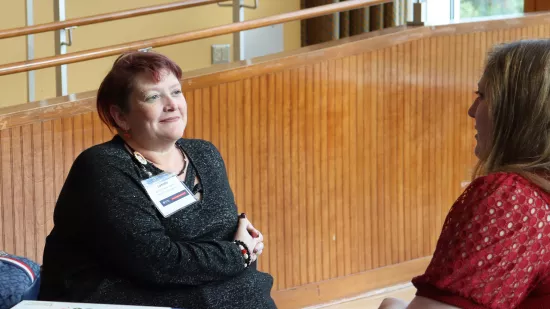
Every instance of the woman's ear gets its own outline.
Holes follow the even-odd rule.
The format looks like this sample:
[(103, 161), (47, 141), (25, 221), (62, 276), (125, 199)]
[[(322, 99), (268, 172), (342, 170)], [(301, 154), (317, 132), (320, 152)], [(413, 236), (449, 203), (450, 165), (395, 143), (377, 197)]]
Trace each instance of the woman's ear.
[(130, 127), (127, 121), (126, 115), (119, 107), (115, 105), (111, 105), (110, 108), (110, 114), (113, 119), (117, 125), (122, 131), (126, 131), (130, 130)]

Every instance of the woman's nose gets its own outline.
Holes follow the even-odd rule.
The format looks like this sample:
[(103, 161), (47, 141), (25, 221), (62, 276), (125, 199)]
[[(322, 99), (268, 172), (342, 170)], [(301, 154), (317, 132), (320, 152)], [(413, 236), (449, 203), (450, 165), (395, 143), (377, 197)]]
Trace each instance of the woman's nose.
[(175, 101), (172, 97), (168, 96), (167, 96), (164, 101), (164, 109), (167, 111), (171, 111), (176, 109), (176, 103)]
[(471, 118), (475, 118), (476, 111), (479, 104), (479, 98), (478, 97), (472, 104), (468, 110), (468, 114)]

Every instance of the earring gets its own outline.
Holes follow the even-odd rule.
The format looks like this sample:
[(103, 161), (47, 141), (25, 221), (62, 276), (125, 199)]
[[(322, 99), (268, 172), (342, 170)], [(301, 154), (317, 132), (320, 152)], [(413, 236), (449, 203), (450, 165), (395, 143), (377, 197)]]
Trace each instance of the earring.
[(130, 139), (131, 137), (130, 130), (125, 130), (123, 133), (123, 137), (126, 139)]

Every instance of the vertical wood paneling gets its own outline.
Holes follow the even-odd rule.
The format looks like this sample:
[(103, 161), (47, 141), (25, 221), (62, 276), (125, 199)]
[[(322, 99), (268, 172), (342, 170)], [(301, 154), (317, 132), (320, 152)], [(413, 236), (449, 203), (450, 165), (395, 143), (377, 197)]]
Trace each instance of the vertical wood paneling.
[[(42, 168), (43, 172), (44, 194), (45, 210), (43, 215), (45, 216), (44, 220), (45, 224), (44, 230), (46, 234), (50, 232), (53, 227), (53, 217), (52, 215), (57, 197), (55, 189), (54, 165), (53, 156), (53, 150), (55, 146), (53, 142), (53, 121), (46, 121), (41, 124), (42, 128), (43, 154)], [(41, 257), (43, 246), (38, 246), (37, 249), (39, 252), (38, 257)], [(35, 199), (41, 199), (38, 195)]]
[(82, 119), (83, 125), (82, 131), (83, 145), (82, 144), (83, 150), (88, 148), (92, 146), (93, 144), (93, 128), (94, 130), (93, 121), (93, 113), (87, 113), (82, 115)]
[(15, 224), (15, 218), (13, 210), (15, 206), (13, 202), (12, 180), (12, 167), (11, 144), (11, 130), (2, 130), (0, 133), (0, 146), (2, 150), (1, 157), (1, 167), (2, 175), (1, 173), (2, 185), (2, 208), (1, 206), (2, 214), (2, 231), (3, 247), (6, 252), (15, 252), (15, 245), (14, 234), (16, 233)]
[(411, 201), (411, 217), (412, 249), (411, 253), (413, 259), (422, 256), (422, 224), (421, 220), (422, 216), (422, 197), (420, 184), (422, 171), (421, 166), (421, 132), (420, 109), (419, 105), (422, 100), (420, 96), (422, 88), (420, 86), (422, 79), (420, 74), (416, 73), (421, 66), (419, 54), (420, 45), (418, 41), (411, 42), (410, 67), (409, 78), (411, 87), (409, 87), (410, 93), (405, 103), (410, 106), (410, 130), (409, 134), (410, 140), (410, 161), (412, 167), (410, 171), (411, 190), (410, 195), (406, 195), (405, 199)]
[[(53, 171), (52, 171), (54, 182), (54, 192), (53, 197), (56, 201), (62, 186), (65, 178), (63, 166), (63, 132), (62, 119), (54, 119), (53, 122)], [(51, 206), (55, 207), (54, 205)]]
[[(437, 199), (436, 203), (437, 207), (436, 228), (436, 233), (441, 230), (442, 224), (449, 207), (448, 203), (444, 202), (445, 195), (447, 195), (446, 184), (449, 181), (445, 167), (449, 166), (446, 160), (446, 155), (447, 151), (439, 151), (443, 149), (450, 149), (447, 145), (447, 136), (450, 136), (448, 130), (448, 120), (447, 118), (449, 107), (444, 103), (449, 102), (448, 97), (449, 87), (447, 83), (448, 69), (447, 65), (448, 61), (442, 57), (438, 57), (437, 71), (437, 78), (438, 100), (436, 117), (440, 117), (439, 124), (438, 135), (439, 143), (437, 147), (438, 160), (435, 167), (436, 171), (436, 179), (439, 183), (436, 183)], [(448, 44), (448, 36), (445, 36), (438, 40), (437, 49), (440, 53), (449, 55)], [(466, 117), (462, 114), (454, 116)]]
[(235, 125), (232, 129), (232, 137), (235, 145), (232, 165), (235, 166), (236, 170), (233, 183), (232, 183), (236, 196), (237, 206), (246, 211), (248, 206), (245, 201), (246, 195), (244, 185), (245, 178), (243, 173), (244, 169), (245, 156), (247, 156), (251, 151), (244, 151), (244, 134), (245, 136), (244, 127), (244, 80), (239, 80), (235, 82), (235, 88), (234, 97), (235, 99), (233, 107), (231, 111), (234, 117)]
[[(457, 108), (457, 104), (451, 104), (447, 109), (446, 107), (447, 115), (446, 119), (448, 127), (447, 136), (446, 140), (448, 149), (457, 149), (455, 141), (458, 134), (455, 124), (456, 115), (462, 115), (462, 118), (466, 118), (465, 113), (467, 111)], [(455, 97), (456, 89), (458, 80), (455, 73), (457, 70), (456, 61), (447, 62), (447, 66), (445, 70), (447, 76), (446, 87), (449, 91), (446, 91), (446, 102), (456, 102)], [(446, 181), (447, 184), (445, 188), (445, 192), (453, 192), (458, 185), (458, 184), (453, 181), (459, 177), (456, 172), (456, 168), (452, 168), (448, 171), (444, 170), (443, 177)], [(447, 47), (446, 51), (448, 54), (450, 59), (455, 59), (456, 55), (456, 48), (452, 48), (457, 45), (456, 36), (450, 36), (448, 41), (445, 42)], [(453, 166), (457, 164), (455, 160), (456, 152), (452, 151), (446, 152), (445, 151), (447, 166)], [(443, 207), (443, 211), (448, 210)]]
[[(349, 66), (347, 72), (349, 72), (349, 76), (346, 82), (346, 86), (349, 90), (349, 109), (348, 113), (349, 121), (349, 125), (348, 129), (349, 135), (349, 159), (347, 167), (347, 173), (349, 176), (350, 181), (348, 192), (349, 214), (350, 222), (348, 228), (349, 233), (347, 238), (350, 243), (350, 268), (347, 273), (356, 273), (360, 271), (360, 260), (365, 258), (361, 253), (360, 244), (364, 239), (359, 236), (360, 217), (359, 212), (363, 208), (355, 206), (360, 204), (357, 197), (362, 194), (357, 194), (358, 190), (357, 177), (357, 126), (357, 90), (358, 84), (357, 73), (358, 69), (357, 56), (353, 55), (349, 60)], [(358, 258), (351, 257), (356, 255)]]
[(314, 100), (314, 89), (316, 89), (314, 83), (314, 70), (313, 66), (306, 66), (304, 79), (305, 83), (305, 102), (302, 103), (301, 109), (305, 114), (306, 121), (302, 121), (302, 134), (304, 142), (304, 156), (300, 161), (306, 161), (305, 168), (301, 173), (305, 173), (305, 184), (306, 192), (304, 195), (306, 201), (305, 220), (301, 222), (306, 225), (307, 245), (307, 260), (303, 262), (306, 264), (308, 276), (306, 282), (315, 282), (320, 268), (320, 263), (309, 263), (309, 261), (314, 260), (318, 251), (319, 246), (317, 230), (317, 218), (318, 208), (316, 203), (314, 177), (316, 163), (314, 151), (315, 121), (315, 116), (314, 111), (317, 107)]
[[(376, 95), (379, 90), (376, 83), (378, 81), (376, 74), (377, 71), (376, 62), (372, 60), (376, 53), (372, 52), (362, 55), (364, 60), (362, 74), (363, 79), (362, 88), (367, 90), (363, 94), (363, 100), (360, 104), (364, 112), (358, 115), (365, 115), (363, 119), (363, 126), (366, 130), (362, 139), (363, 145), (362, 156), (359, 158), (364, 162), (363, 169), (357, 172), (361, 173), (366, 170), (370, 171), (370, 175), (363, 176), (364, 183), (363, 190), (365, 203), (368, 207), (364, 213), (365, 227), (363, 230), (364, 236), (367, 239), (365, 247), (370, 261), (365, 265), (365, 269), (377, 268), (379, 264), (379, 250), (368, 250), (369, 238), (372, 247), (378, 247), (378, 234), (373, 231), (378, 231), (378, 220), (372, 220), (372, 218), (377, 218), (378, 204), (377, 200), (379, 189), (378, 174), (377, 165), (377, 151), (378, 147), (373, 147), (377, 137), (377, 127), (378, 125), (376, 121), (377, 113)], [(367, 105), (368, 100), (372, 103)], [(370, 149), (369, 152), (364, 150)]]
[(203, 132), (203, 124), (205, 120), (201, 115), (202, 106), (203, 106), (202, 93), (201, 89), (195, 89), (193, 92), (193, 100), (191, 110), (188, 117), (192, 122), (191, 122), (193, 129), (193, 135), (189, 135), (194, 137), (197, 133), (202, 134)]
[(285, 223), (288, 214), (288, 210), (285, 203), (284, 180), (284, 159), (284, 147), (283, 142), (285, 129), (284, 124), (284, 94), (283, 73), (278, 71), (275, 75), (275, 99), (274, 114), (275, 118), (273, 123), (274, 129), (270, 135), (270, 139), (275, 139), (275, 145), (271, 152), (274, 156), (272, 163), (271, 175), (277, 179), (274, 181), (275, 189), (275, 204), (280, 211), (276, 216), (277, 220), (276, 226), (278, 230), (277, 237), (278, 259), (277, 257), (278, 288), (281, 289), (288, 286), (287, 271), (284, 266), (287, 262), (286, 254), (290, 254), (288, 251), (288, 243), (285, 236), (288, 232), (287, 228), (289, 224)]
[[(492, 45), (522, 38), (550, 35), (550, 25), (535, 25), (514, 29), (429, 37), (337, 58), (325, 59), (286, 69), (273, 66), (271, 71), (233, 81), (185, 90), (189, 117), (185, 137), (211, 140), (222, 153), (238, 206), (264, 234), (266, 247), (258, 267), (274, 275), (276, 291), (357, 273), (430, 255), (434, 250), (438, 234), (447, 211), (460, 192), (460, 182), (468, 181), (475, 159), (473, 155), (473, 121), (465, 114), (471, 102), (486, 54)], [(0, 249), (27, 256), (40, 261), (45, 238), (53, 226), (52, 214), (56, 199), (74, 159), (84, 149), (110, 139), (113, 134), (103, 125), (95, 112), (87, 112), (79, 115), (7, 128), (0, 131)]]
[[(236, 151), (236, 142), (234, 136), (233, 131), (236, 127), (235, 115), (237, 108), (235, 95), (236, 91), (235, 87), (236, 85), (235, 81), (228, 84), (227, 93), (227, 107), (226, 111), (227, 115), (227, 128), (228, 128), (226, 137), (227, 145), (225, 156), (227, 159), (227, 163), (228, 175), (229, 181), (233, 188), (235, 194), (238, 192), (238, 188), (236, 185), (235, 177), (237, 176), (237, 166), (235, 157)], [(239, 205), (239, 197), (237, 194), (235, 197), (238, 207)], [(190, 133), (190, 136), (195, 136), (198, 134)]]
[[(341, 221), (342, 231), (339, 238), (343, 251), (338, 252), (352, 251), (350, 229), (350, 206), (350, 163), (351, 159), (350, 142), (351, 133), (348, 125), (351, 123), (349, 114), (351, 102), (350, 101), (349, 77), (350, 71), (349, 62), (351, 57), (344, 57), (340, 65), (341, 71), (341, 101), (340, 105), (342, 110), (342, 117), (340, 137), (342, 141), (342, 146), (337, 155), (341, 162), (341, 176), (336, 179), (341, 179), (341, 188), (340, 190), (342, 198), (341, 202), (342, 206), (342, 216)], [(339, 277), (351, 273), (351, 260), (352, 254), (344, 254), (340, 259), (343, 266), (339, 273)], [(345, 155), (350, 160), (344, 160)]]
[(365, 146), (371, 149), (370, 157), (372, 161), (365, 168), (371, 167), (374, 172), (370, 174), (376, 178), (371, 179), (371, 186), (370, 190), (372, 214), (371, 218), (379, 218), (379, 220), (372, 220), (370, 223), (371, 228), (365, 232), (372, 237), (373, 246), (380, 249), (372, 251), (373, 259), (372, 267), (377, 268), (384, 263), (383, 258), (384, 242), (383, 235), (384, 235), (382, 222), (384, 218), (383, 191), (383, 176), (384, 156), (382, 155), (385, 143), (380, 135), (383, 130), (378, 127), (383, 127), (383, 118), (379, 117), (378, 109), (382, 110), (383, 106), (377, 103), (381, 97), (383, 81), (383, 77), (382, 70), (377, 67), (381, 65), (380, 52), (372, 52), (367, 54), (369, 58), (368, 66), (365, 70), (366, 73), (367, 83), (372, 85), (370, 89), (370, 104), (364, 103), (367, 109), (370, 107), (370, 119), (366, 120), (371, 124), (371, 137), (365, 139)]
[[(273, 175), (275, 175), (276, 165), (276, 145), (274, 120), (276, 101), (276, 82), (275, 75), (273, 73), (266, 75), (266, 94), (267, 98), (266, 100), (267, 104), (266, 108), (267, 112), (267, 130), (266, 139), (268, 156), (267, 157), (267, 171), (264, 175), (271, 180), (270, 184), (266, 189), (268, 205), (277, 205), (276, 208), (271, 208), (269, 214), (267, 230), (264, 230), (264, 236), (273, 235), (266, 239), (265, 245), (273, 244), (270, 248), (281, 248), (283, 243), (280, 240), (280, 233), (275, 232), (278, 226), (280, 216), (274, 216), (275, 209), (280, 209), (277, 198), (277, 189), (276, 185), (277, 181), (273, 181)], [(272, 249), (266, 248), (266, 249), (267, 253), (268, 251), (270, 264), (269, 271), (278, 273), (279, 258), (277, 258), (279, 253)], [(274, 288), (280, 288), (280, 276), (274, 277)]]
[(73, 117), (73, 148), (72, 152), (73, 154), (73, 158), (75, 158), (84, 150), (83, 145), (84, 147), (84, 137), (83, 116), (85, 115), (78, 115)]
[(240, 169), (245, 173), (241, 173), (242, 183), (243, 205), (246, 203), (247, 211), (252, 218), (254, 216), (259, 207), (250, 202), (255, 200), (254, 194), (255, 192), (252, 183), (252, 179), (254, 176), (252, 172), (252, 166), (254, 153), (256, 149), (254, 146), (254, 142), (252, 138), (252, 103), (252, 90), (251, 79), (245, 79), (243, 86), (243, 96), (241, 110), (243, 116), (242, 121), (242, 126), (238, 135), (242, 136), (242, 143), (241, 145), (242, 149), (248, 149), (251, 151), (244, 152), (240, 151), (240, 155), (242, 158), (242, 164)]
[[(256, 131), (259, 133), (259, 143), (258, 156), (256, 160), (259, 170), (257, 173), (259, 178), (257, 181), (260, 186), (258, 194), (260, 198), (256, 201), (261, 205), (260, 219), (255, 219), (255, 224), (262, 229), (262, 234), (267, 235), (272, 234), (271, 230), (273, 226), (270, 224), (269, 215), (270, 197), (269, 187), (270, 181), (270, 177), (268, 173), (269, 147), (268, 138), (269, 118), (268, 109), (270, 102), (268, 99), (268, 76), (262, 75), (259, 80), (259, 84), (256, 90), (260, 93), (257, 102), (262, 102), (262, 104), (254, 103), (258, 121), (258, 127)], [(264, 246), (266, 245), (265, 254), (259, 263), (261, 267), (267, 271), (271, 271), (272, 260), (276, 259), (273, 250), (269, 250), (274, 247), (273, 238), (265, 238)]]
[(194, 129), (194, 119), (192, 119), (193, 111), (193, 110), (196, 105), (194, 102), (194, 97), (193, 95), (194, 91), (183, 91), (184, 95), (186, 99), (187, 107), (187, 116), (188, 114), (186, 128), (184, 133), (184, 137), (187, 138), (194, 135), (195, 130)]
[(336, 60), (328, 60), (328, 75), (330, 79), (325, 81), (328, 85), (327, 90), (327, 121), (326, 126), (328, 134), (323, 136), (327, 139), (327, 163), (328, 167), (326, 180), (328, 183), (328, 195), (326, 201), (326, 205), (328, 209), (327, 218), (329, 222), (327, 226), (325, 226), (328, 230), (328, 250), (329, 254), (327, 260), (331, 266), (329, 269), (329, 278), (333, 278), (338, 276), (338, 270), (342, 265), (336, 261), (338, 251), (341, 252), (337, 246), (337, 227), (339, 223), (339, 218), (336, 213), (336, 209), (340, 206), (335, 204), (335, 199), (337, 184), (341, 183), (341, 178), (336, 178), (337, 167), (335, 155), (336, 149), (336, 142), (337, 134), (336, 129), (335, 96), (335, 90), (338, 79), (336, 75)]
[(428, 167), (428, 175), (426, 178), (429, 185), (428, 201), (430, 205), (437, 205), (429, 211), (429, 218), (426, 222), (430, 222), (430, 228), (426, 236), (430, 240), (429, 245), (429, 252), (433, 252), (436, 244), (436, 239), (429, 236), (437, 233), (437, 223), (438, 213), (437, 200), (438, 192), (436, 184), (440, 182), (437, 176), (437, 170), (439, 167), (436, 163), (439, 152), (437, 148), (438, 136), (438, 128), (440, 124), (439, 115), (436, 110), (439, 105), (437, 94), (438, 94), (437, 83), (437, 65), (439, 57), (433, 57), (437, 52), (437, 42), (440, 38), (429, 38), (428, 49), (431, 56), (428, 61), (429, 69), (429, 79), (428, 94), (429, 104), (426, 109), (428, 115), (426, 119), (428, 123), (428, 143), (427, 156), (429, 164)]
[[(399, 60), (397, 54), (398, 45), (393, 45), (386, 54), (387, 56), (385, 64), (386, 85), (388, 85), (389, 111), (387, 115), (388, 129), (386, 136), (390, 140), (389, 147), (389, 166), (393, 166), (395, 169), (399, 169), (398, 162), (398, 137), (400, 133), (398, 131), (398, 125), (400, 121), (397, 103), (397, 90), (398, 66)], [(388, 184), (390, 189), (386, 206), (390, 211), (390, 218), (386, 222), (391, 229), (390, 251), (389, 264), (395, 264), (399, 262), (399, 254), (400, 242), (399, 231), (402, 227), (399, 216), (399, 197), (398, 195), (399, 185), (397, 181), (398, 177), (398, 173), (392, 172), (390, 169), (386, 168), (389, 181)], [(393, 225), (391, 221), (398, 223)]]
[[(227, 84), (226, 83), (219, 85), (219, 144), (215, 144), (221, 149), (226, 149), (225, 153), (224, 160), (227, 160), (227, 154), (228, 144), (227, 135), (228, 133), (226, 129), (228, 126), (228, 116), (227, 107), (229, 103), (228, 100), (228, 91)], [(227, 162), (226, 162), (226, 170), (227, 168)]]
[[(407, 143), (402, 143), (403, 147), (402, 166), (402, 179), (403, 187), (402, 194), (400, 198), (402, 202), (402, 213), (403, 229), (401, 232), (404, 239), (404, 243), (401, 247), (403, 256), (401, 257), (401, 261), (410, 260), (414, 254), (413, 249), (414, 241), (413, 239), (414, 231), (411, 224), (415, 221), (412, 215), (413, 203), (411, 203), (413, 196), (411, 188), (411, 174), (414, 170), (411, 160), (411, 146), (411, 142)], [(399, 99), (400, 107), (403, 112), (402, 141), (413, 141), (415, 136), (411, 134), (411, 122), (413, 115), (411, 112), (413, 105), (406, 102), (406, 97), (410, 98), (413, 90), (413, 83), (411, 82), (411, 43), (406, 43), (402, 48), (399, 58), (403, 60), (400, 64), (401, 70), (399, 85)]]
[[(301, 191), (299, 186), (293, 186), (293, 194), (299, 201), (297, 212), (299, 212), (296, 223), (300, 230), (295, 234), (297, 239), (300, 239), (300, 245), (297, 252), (302, 252), (306, 256), (311, 255), (311, 251), (310, 240), (308, 230), (311, 231), (313, 227), (311, 224), (308, 224), (308, 212), (314, 209), (309, 207), (307, 199), (308, 195), (307, 168), (307, 162), (313, 162), (306, 157), (306, 145), (309, 134), (306, 130), (306, 125), (309, 120), (305, 109), (306, 103), (306, 91), (302, 90), (306, 88), (306, 71), (305, 67), (300, 67), (298, 71), (298, 89), (302, 89), (297, 91), (298, 101), (296, 105), (294, 122), (297, 122), (297, 128), (298, 152), (297, 161), (294, 169), (297, 176), (293, 181), (299, 183), (303, 189)], [(301, 276), (300, 280), (301, 284), (305, 284), (309, 282), (308, 280), (310, 268), (307, 266), (307, 259), (299, 259), (301, 270)], [(304, 119), (299, 122), (298, 119)]]
[(25, 211), (27, 207), (24, 200), (23, 183), (23, 172), (24, 174), (22, 159), (22, 135), (21, 133), (22, 127), (17, 127), (12, 129), (11, 140), (11, 148), (12, 168), (11, 172), (12, 176), (12, 188), (13, 198), (12, 202), (15, 232), (14, 234), (15, 242), (15, 253), (21, 255), (26, 255), (25, 237), (29, 236), (29, 244), (35, 241), (35, 235), (29, 233), (29, 228), (25, 223)]
[(35, 123), (31, 125), (32, 131), (32, 155), (29, 155), (29, 159), (32, 160), (33, 171), (31, 176), (27, 183), (32, 183), (34, 187), (34, 194), (28, 197), (34, 206), (35, 227), (36, 241), (34, 256), (40, 256), (45, 243), (45, 238), (49, 231), (46, 227), (46, 222), (48, 215), (46, 205), (47, 201), (44, 192), (44, 165), (43, 161), (44, 157), (43, 132), (42, 123)]
[(60, 158), (61, 164), (63, 164), (63, 170), (62, 178), (65, 179), (71, 167), (73, 161), (74, 141), (74, 130), (73, 123), (74, 119), (78, 117), (71, 118), (64, 118), (61, 123), (62, 129), (62, 151), (63, 155)]
[(92, 116), (92, 127), (93, 125), (92, 134), (92, 140), (93, 144), (98, 144), (99, 142), (100, 144), (103, 139), (103, 132), (102, 134), (103, 129), (103, 125), (97, 113), (93, 113)]
[(220, 104), (226, 104), (220, 100), (220, 89), (219, 84), (215, 86), (211, 87), (212, 96), (210, 104), (211, 104), (211, 119), (210, 123), (212, 132), (211, 133), (211, 137), (210, 141), (215, 145), (221, 145), (220, 136), (220, 113), (221, 109)]
[(25, 227), (24, 239), (23, 240), (25, 250), (23, 254), (26, 256), (36, 256), (36, 244), (37, 240), (36, 223), (36, 210), (33, 202), (34, 192), (33, 169), (33, 160), (32, 156), (36, 155), (32, 150), (33, 137), (32, 134), (32, 125), (26, 125), (22, 127), (20, 139), (21, 145), (20, 159), (22, 164), (21, 182), (20, 187), (22, 194), (22, 199), (24, 207), (22, 213), (23, 220), (22, 221)]
[(322, 132), (321, 121), (321, 114), (323, 98), (321, 93), (322, 83), (321, 63), (315, 63), (313, 67), (312, 77), (313, 81), (313, 101), (309, 102), (312, 106), (310, 110), (313, 115), (310, 128), (313, 135), (309, 138), (313, 140), (313, 162), (312, 169), (308, 172), (313, 174), (313, 203), (316, 210), (310, 215), (314, 216), (316, 241), (315, 246), (315, 254), (317, 262), (315, 264), (315, 281), (319, 281), (323, 279), (325, 274), (324, 269), (325, 264), (323, 250), (324, 244), (323, 213), (326, 203), (322, 196), (324, 180), (321, 175), (324, 168), (322, 164), (321, 154), (323, 153), (321, 145), (321, 136)]
[(346, 206), (344, 203), (344, 187), (345, 181), (343, 173), (343, 162), (342, 158), (343, 148), (345, 146), (343, 128), (345, 114), (344, 110), (345, 100), (342, 87), (343, 77), (343, 59), (340, 58), (330, 62), (334, 64), (334, 91), (332, 99), (332, 108), (329, 110), (332, 123), (329, 127), (334, 133), (333, 138), (332, 151), (334, 166), (334, 190), (332, 195), (331, 208), (331, 212), (333, 215), (335, 226), (333, 239), (335, 243), (333, 256), (331, 254), (331, 265), (337, 264), (335, 275), (339, 277), (345, 274), (346, 255), (341, 253), (345, 252), (349, 247), (344, 246), (346, 241), (344, 231), (345, 212)]
[(211, 129), (213, 121), (212, 117), (213, 115), (211, 110), (211, 106), (213, 101), (210, 95), (214, 93), (211, 88), (202, 88), (202, 103), (200, 107), (196, 109), (200, 114), (205, 116), (200, 117), (205, 119), (203, 120), (201, 131), (204, 135), (204, 139), (212, 141), (212, 136)]
[(321, 189), (321, 198), (318, 205), (320, 214), (322, 214), (320, 227), (322, 243), (321, 259), (323, 268), (321, 280), (326, 280), (331, 278), (330, 267), (331, 266), (330, 259), (331, 253), (330, 248), (335, 248), (332, 239), (331, 221), (335, 220), (335, 216), (330, 216), (329, 183), (336, 181), (328, 176), (330, 170), (328, 153), (329, 153), (328, 143), (330, 130), (328, 125), (329, 113), (329, 75), (329, 68), (328, 61), (323, 61), (320, 66), (319, 82), (321, 86), (320, 92), (321, 96), (319, 102), (321, 103), (318, 109), (319, 117), (319, 131), (316, 137), (320, 147), (316, 149), (320, 154), (320, 162), (319, 166), (320, 174), (318, 185)]
[(391, 169), (394, 165), (392, 161), (393, 156), (393, 142), (392, 138), (394, 133), (392, 130), (393, 123), (391, 117), (393, 109), (391, 98), (391, 75), (389, 63), (391, 62), (391, 47), (378, 51), (378, 58), (381, 62), (378, 68), (381, 83), (378, 84), (381, 90), (379, 97), (377, 113), (381, 120), (381, 130), (377, 130), (378, 134), (379, 142), (376, 146), (383, 145), (383, 147), (378, 147), (382, 165), (378, 168), (381, 170), (382, 178), (381, 184), (383, 184), (379, 201), (379, 215), (383, 214), (384, 221), (379, 223), (383, 226), (377, 230), (373, 230), (372, 233), (379, 233), (379, 231), (384, 231), (383, 237), (379, 240), (384, 249), (380, 261), (381, 265), (385, 265), (392, 264), (392, 226), (391, 221), (397, 219), (391, 215), (395, 210), (390, 207), (394, 187), (392, 186), (390, 177)]
[(405, 262), (405, 251), (407, 247), (405, 243), (405, 236), (406, 226), (404, 214), (404, 177), (405, 168), (403, 163), (404, 159), (404, 128), (406, 115), (403, 100), (404, 83), (403, 79), (405, 71), (404, 64), (404, 44), (396, 45), (396, 48), (391, 55), (396, 57), (392, 61), (392, 65), (397, 68), (395, 74), (396, 87), (394, 87), (396, 104), (396, 114), (398, 118), (396, 122), (396, 148), (397, 152), (396, 161), (396, 166), (397, 172), (395, 182), (397, 204), (396, 202), (397, 210), (398, 225), (396, 227), (398, 242), (397, 255), (396, 257), (398, 262)]
[(280, 165), (283, 172), (282, 191), (283, 195), (284, 215), (283, 219), (284, 221), (285, 259), (285, 282), (287, 286), (295, 286), (296, 282), (295, 274), (298, 270), (294, 267), (296, 262), (291, 252), (294, 252), (294, 243), (300, 240), (294, 239), (293, 231), (295, 227), (293, 223), (294, 211), (292, 197), (292, 142), (295, 138), (292, 133), (292, 106), (294, 105), (292, 101), (292, 88), (291, 71), (286, 69), (283, 73), (283, 98), (281, 116), (282, 114), (282, 130), (279, 136), (282, 140), (282, 155), (284, 164)]
[[(368, 156), (363, 143), (364, 137), (369, 135), (368, 127), (365, 123), (364, 118), (368, 119), (368, 115), (365, 111), (363, 102), (366, 90), (364, 84), (364, 59), (363, 55), (357, 55), (356, 70), (356, 80), (351, 79), (350, 84), (356, 90), (355, 109), (352, 114), (356, 123), (355, 133), (356, 137), (355, 142), (351, 140), (355, 147), (355, 164), (351, 164), (351, 172), (354, 173), (356, 181), (356, 187), (352, 189), (351, 193), (354, 197), (352, 200), (352, 209), (357, 210), (356, 217), (356, 230), (352, 236), (357, 239), (358, 247), (358, 258), (353, 260), (355, 260), (358, 268), (355, 272), (360, 272), (370, 268), (371, 258), (371, 253), (364, 249), (371, 247), (371, 233), (364, 232), (371, 227), (365, 222), (369, 222), (370, 209), (371, 205), (368, 199), (370, 188), (368, 183), (363, 176), (365, 169), (365, 161), (363, 158)], [(354, 205), (363, 205), (363, 207), (357, 207)], [(364, 194), (356, 194), (356, 192), (361, 192)], [(352, 60), (352, 71), (354, 66)]]

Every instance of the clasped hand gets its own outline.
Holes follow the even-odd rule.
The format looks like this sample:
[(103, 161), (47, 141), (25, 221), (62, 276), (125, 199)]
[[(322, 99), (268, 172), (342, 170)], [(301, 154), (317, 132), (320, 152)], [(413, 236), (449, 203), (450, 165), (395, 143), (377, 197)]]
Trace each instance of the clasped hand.
[(250, 253), (252, 262), (256, 261), (259, 255), (261, 255), (264, 247), (263, 240), (263, 236), (249, 221), (244, 214), (240, 216), (238, 228), (234, 238), (236, 240), (242, 241), (252, 252)]

